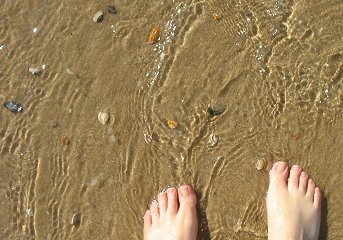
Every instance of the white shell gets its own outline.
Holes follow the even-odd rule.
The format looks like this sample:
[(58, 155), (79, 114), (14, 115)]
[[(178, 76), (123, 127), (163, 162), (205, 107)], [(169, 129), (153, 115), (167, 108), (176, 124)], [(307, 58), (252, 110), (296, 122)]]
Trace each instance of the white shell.
[(110, 117), (108, 113), (106, 112), (99, 112), (98, 117), (99, 122), (104, 125), (108, 123)]
[(101, 22), (103, 18), (104, 14), (103, 11), (98, 11), (93, 17), (93, 22), (98, 23), (96, 22)]
[(259, 172), (260, 171), (265, 169), (267, 164), (266, 165), (266, 160), (262, 158), (260, 159), (256, 162), (256, 168)]
[(219, 139), (216, 135), (212, 134), (209, 136), (209, 145), (212, 147), (216, 146), (219, 140)]

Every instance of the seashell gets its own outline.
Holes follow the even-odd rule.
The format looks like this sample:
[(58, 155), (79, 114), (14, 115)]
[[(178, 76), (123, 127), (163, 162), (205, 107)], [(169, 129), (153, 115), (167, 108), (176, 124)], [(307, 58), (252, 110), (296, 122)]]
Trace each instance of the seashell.
[(259, 171), (264, 170), (266, 168), (267, 164), (266, 160), (262, 158), (260, 159), (256, 162), (256, 169)]
[(172, 120), (168, 120), (167, 123), (167, 124), (170, 129), (174, 129), (178, 127), (178, 123), (176, 121)]
[(102, 22), (104, 18), (104, 15), (103, 11), (98, 11), (98, 13), (97, 11), (93, 17), (93, 22), (97, 23)]
[(108, 113), (106, 112), (99, 112), (98, 117), (99, 122), (104, 125), (108, 123), (110, 117)]
[(151, 135), (145, 133), (144, 135), (144, 139), (146, 143), (151, 143), (153, 139)]
[(216, 146), (219, 140), (219, 139), (216, 135), (212, 134), (209, 136), (209, 145), (212, 147)]
[(150, 44), (154, 44), (158, 42), (160, 35), (160, 27), (158, 26), (154, 27), (153, 27), (150, 32), (148, 40), (149, 45)]
[(73, 225), (74, 226), (79, 224), (81, 220), (81, 214), (79, 213), (75, 213), (72, 217), (71, 221), (71, 225)]

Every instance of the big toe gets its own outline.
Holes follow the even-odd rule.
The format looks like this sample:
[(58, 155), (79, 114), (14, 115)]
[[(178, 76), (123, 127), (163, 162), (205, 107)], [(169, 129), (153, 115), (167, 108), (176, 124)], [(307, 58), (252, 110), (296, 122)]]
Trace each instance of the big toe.
[(180, 208), (178, 214), (182, 214), (187, 211), (191, 211), (195, 213), (196, 211), (196, 197), (194, 192), (192, 188), (188, 185), (183, 185), (178, 188), (178, 195), (180, 206)]
[(282, 162), (281, 161), (274, 163), (274, 164), (270, 172), (269, 190), (270, 190), (276, 187), (285, 187), (287, 186), (288, 170), (288, 166), (286, 162)]

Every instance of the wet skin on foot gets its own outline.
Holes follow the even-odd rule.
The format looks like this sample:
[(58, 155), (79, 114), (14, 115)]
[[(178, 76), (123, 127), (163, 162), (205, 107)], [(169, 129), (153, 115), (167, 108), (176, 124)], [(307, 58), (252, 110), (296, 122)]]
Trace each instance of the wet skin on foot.
[(158, 196), (157, 201), (152, 202), (149, 210), (147, 210), (144, 216), (144, 240), (196, 240), (198, 228), (198, 224), (196, 210), (196, 197), (192, 188), (188, 185), (181, 185), (178, 189), (172, 188), (168, 188), (166, 192), (161, 192)]
[(313, 180), (309, 178), (308, 174), (302, 170), (300, 166), (294, 165), (289, 172), (288, 164), (284, 162), (276, 162), (270, 172), (270, 178), (269, 187), (267, 195), (268, 234), (268, 239), (271, 240), (301, 239), (316, 240), (318, 239), (320, 225), (321, 203), (321, 193), (319, 189), (315, 184)]

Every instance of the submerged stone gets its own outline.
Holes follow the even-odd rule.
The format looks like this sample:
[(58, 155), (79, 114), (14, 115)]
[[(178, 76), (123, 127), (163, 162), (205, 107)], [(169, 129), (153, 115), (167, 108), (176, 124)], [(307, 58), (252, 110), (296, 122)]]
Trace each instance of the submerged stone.
[(212, 116), (216, 116), (220, 115), (225, 111), (225, 107), (220, 103), (216, 102), (218, 103), (215, 103), (207, 109), (207, 112)]
[(108, 12), (114, 15), (117, 14), (117, 11), (114, 5), (113, 4), (108, 6), (107, 7)]
[(7, 101), (9, 102), (5, 102), (4, 105), (7, 109), (14, 113), (18, 113), (22, 111), (23, 109), (22, 105), (19, 103), (12, 101)]

